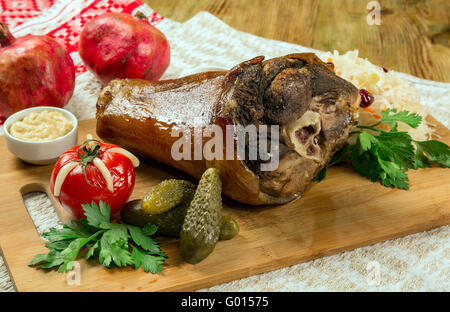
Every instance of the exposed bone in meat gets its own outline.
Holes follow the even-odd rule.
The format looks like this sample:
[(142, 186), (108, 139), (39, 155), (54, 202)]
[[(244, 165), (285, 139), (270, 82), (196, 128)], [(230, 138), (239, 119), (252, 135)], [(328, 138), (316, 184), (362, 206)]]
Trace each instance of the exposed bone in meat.
[[(97, 104), (97, 133), (103, 139), (118, 144), (138, 155), (165, 163), (199, 178), (206, 168), (215, 167), (220, 170), (223, 181), (223, 190), (225, 194), (238, 201), (255, 205), (284, 203), (299, 197), (314, 177), (326, 164), (330, 158), (346, 141), (359, 103), (358, 90), (350, 83), (339, 77), (312, 53), (289, 55), (264, 61), (262, 56), (245, 62), (226, 72), (215, 72), (203, 73), (178, 79), (155, 82), (140, 80), (114, 80), (103, 89)], [(226, 134), (226, 125), (241, 126), (254, 125), (258, 127), (259, 139), (262, 140), (262, 125), (279, 125), (279, 133), (269, 128), (265, 140), (270, 144), (270, 139), (279, 136), (279, 166), (272, 171), (262, 171), (260, 165), (272, 161), (260, 157), (256, 159), (212, 160), (176, 160), (171, 157), (171, 147), (178, 138), (170, 135), (172, 129), (180, 127), (193, 129), (195, 119), (199, 126), (219, 125)], [(245, 147), (249, 148), (249, 141), (244, 136)], [(203, 145), (210, 139), (203, 137)]]
[(311, 110), (308, 110), (299, 118), (283, 127), (284, 132), (283, 134), (285, 143), (294, 150), (301, 156), (315, 160), (319, 162), (323, 156), (321, 150), (318, 137), (321, 131), (321, 118), (320, 114)]

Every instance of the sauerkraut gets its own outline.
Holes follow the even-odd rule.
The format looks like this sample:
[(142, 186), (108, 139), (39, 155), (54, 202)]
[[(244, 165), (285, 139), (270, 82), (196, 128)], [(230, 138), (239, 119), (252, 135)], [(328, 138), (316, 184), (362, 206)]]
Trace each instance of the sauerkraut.
[(407, 81), (394, 75), (390, 71), (386, 72), (383, 68), (374, 65), (366, 59), (358, 57), (358, 50), (347, 52), (341, 56), (337, 51), (324, 53), (320, 56), (324, 62), (332, 62), (335, 66), (335, 71), (337, 75), (351, 82), (359, 89), (367, 89), (374, 97), (374, 102), (368, 109), (360, 108), (358, 117), (360, 125), (372, 125), (379, 121), (381, 111), (390, 108), (395, 108), (399, 111), (406, 110), (412, 113), (416, 113), (420, 115), (424, 118), (421, 124), (418, 128), (414, 129), (400, 122), (398, 127), (399, 131), (407, 131), (414, 140), (422, 141), (430, 139), (434, 131), (433, 126), (424, 119), (428, 114), (427, 109), (420, 104), (420, 97), (412, 85)]

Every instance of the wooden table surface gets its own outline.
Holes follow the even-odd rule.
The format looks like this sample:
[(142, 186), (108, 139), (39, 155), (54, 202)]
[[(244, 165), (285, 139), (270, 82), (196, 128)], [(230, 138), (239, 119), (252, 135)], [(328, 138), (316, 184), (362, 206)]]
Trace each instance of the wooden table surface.
[(176, 21), (183, 22), (201, 11), (208, 11), (234, 28), (263, 37), (285, 41), (322, 50), (337, 50), (341, 52), (358, 48), (361, 57), (367, 58), (373, 63), (394, 70), (411, 74), (422, 78), (450, 82), (450, 49), (448, 45), (450, 34), (450, 0), (380, 0), (381, 8), (381, 25), (368, 26), (366, 19), (369, 11), (366, 7), (369, 1), (361, 0), (162, 0), (143, 0), (159, 13)]

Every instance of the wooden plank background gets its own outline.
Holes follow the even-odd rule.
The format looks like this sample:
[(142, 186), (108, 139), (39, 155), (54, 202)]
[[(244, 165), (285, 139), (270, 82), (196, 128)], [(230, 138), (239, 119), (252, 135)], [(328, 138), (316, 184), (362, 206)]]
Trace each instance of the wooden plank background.
[(411, 74), (422, 78), (450, 82), (450, 50), (448, 45), (450, 34), (450, 0), (380, 0), (381, 10), (381, 26), (369, 26), (366, 21), (368, 0), (221, 0), (143, 0), (156, 11), (164, 16), (180, 22), (185, 21), (201, 11), (208, 11), (236, 29), (264, 37), (298, 44), (322, 50), (337, 50), (341, 52), (358, 48), (361, 57), (367, 58), (373, 63), (394, 70)]

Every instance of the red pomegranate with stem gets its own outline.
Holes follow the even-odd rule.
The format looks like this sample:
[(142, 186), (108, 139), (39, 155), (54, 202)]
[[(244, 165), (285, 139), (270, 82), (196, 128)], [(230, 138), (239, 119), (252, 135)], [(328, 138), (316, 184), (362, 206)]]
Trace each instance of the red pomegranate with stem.
[(3, 124), (4, 120), (12, 114), (23, 109), (35, 106), (51, 106), (62, 107), (68, 102), (73, 94), (75, 83), (75, 70), (73, 61), (63, 46), (55, 40), (47, 36), (32, 35), (16, 38), (11, 33), (6, 25), (0, 22), (0, 124)]
[(84, 63), (99, 79), (104, 84), (108, 83), (110, 80), (118, 78), (139, 78), (149, 80), (158, 80), (163, 74), (169, 65), (170, 59), (170, 48), (167, 40), (163, 33), (149, 23), (144, 14), (138, 12), (135, 17), (124, 13), (106, 13), (95, 18), (85, 25), (80, 36), (79, 51), (81, 57)]

